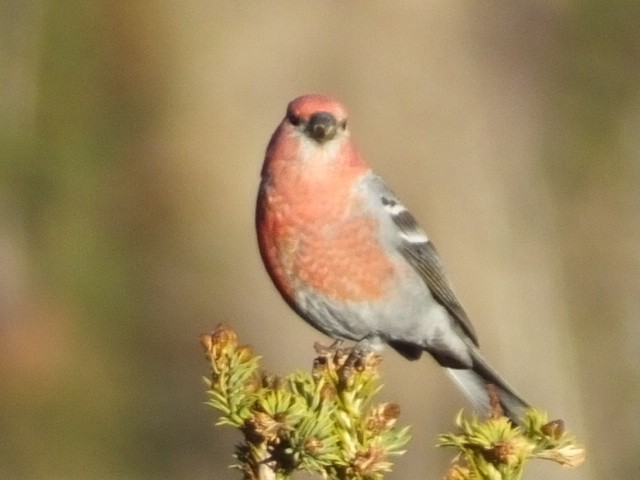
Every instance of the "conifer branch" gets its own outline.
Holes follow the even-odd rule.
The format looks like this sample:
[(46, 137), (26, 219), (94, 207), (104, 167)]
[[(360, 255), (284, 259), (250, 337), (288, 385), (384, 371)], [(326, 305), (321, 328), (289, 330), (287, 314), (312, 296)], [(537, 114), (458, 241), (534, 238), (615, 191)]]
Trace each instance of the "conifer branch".
[[(235, 334), (228, 326), (220, 325), (212, 333), (201, 336), (201, 342), (211, 366), (211, 376), (205, 379), (209, 404), (221, 414), (216, 424), (237, 427), (244, 437), (235, 450), (236, 464), (232, 466), (241, 471), (244, 480), (286, 480), (297, 470), (318, 474), (326, 480), (381, 480), (392, 467), (391, 457), (404, 454), (404, 447), (410, 439), (409, 428), (395, 425), (400, 413), (399, 405), (391, 403), (375, 403), (374, 398), (381, 388), (378, 368), (382, 358), (374, 353), (345, 348), (315, 346), (317, 354), (311, 372), (296, 372), (284, 377), (260, 373), (260, 358), (247, 346), (239, 345)], [(585, 458), (585, 451), (565, 429), (562, 420), (548, 421), (546, 412), (533, 408), (526, 411), (519, 426), (503, 416), (496, 397), (489, 420), (481, 421), (475, 417), (465, 418), (460, 411), (456, 419), (457, 433), (446, 433), (439, 437), (438, 446), (453, 448), (457, 451), (457, 461), (446, 474), (445, 480), (521, 480), (526, 463), (532, 459), (546, 459), (571, 467), (579, 465)]]

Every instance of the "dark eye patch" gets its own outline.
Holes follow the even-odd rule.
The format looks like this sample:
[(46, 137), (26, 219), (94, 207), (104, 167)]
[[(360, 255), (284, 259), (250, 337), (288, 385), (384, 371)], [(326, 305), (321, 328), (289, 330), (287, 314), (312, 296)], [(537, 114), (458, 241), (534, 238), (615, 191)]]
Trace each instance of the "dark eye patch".
[(294, 126), (298, 126), (302, 124), (303, 122), (302, 118), (292, 113), (289, 113), (288, 118), (289, 122)]

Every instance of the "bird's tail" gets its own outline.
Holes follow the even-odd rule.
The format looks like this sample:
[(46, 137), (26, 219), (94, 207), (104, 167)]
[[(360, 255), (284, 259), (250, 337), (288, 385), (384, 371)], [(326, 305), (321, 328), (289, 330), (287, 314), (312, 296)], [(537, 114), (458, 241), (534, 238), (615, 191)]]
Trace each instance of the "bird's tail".
[(504, 414), (519, 425), (522, 414), (530, 405), (520, 397), (492, 367), (486, 362), (477, 349), (473, 348), (472, 353), (474, 364), (472, 369), (463, 369), (447, 368), (447, 370), (465, 394), (481, 412), (489, 414), (493, 402), (490, 397), (491, 385), (496, 389), (498, 398)]

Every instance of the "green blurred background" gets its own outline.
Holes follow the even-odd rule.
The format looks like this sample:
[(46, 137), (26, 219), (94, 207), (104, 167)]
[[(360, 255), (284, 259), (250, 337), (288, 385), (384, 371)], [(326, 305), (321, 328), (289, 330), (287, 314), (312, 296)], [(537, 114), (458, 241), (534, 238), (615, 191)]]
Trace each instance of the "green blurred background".
[[(253, 207), (264, 148), (291, 97), (320, 91), (341, 98), (349, 110), (355, 139), (374, 167), (406, 202), (437, 244), (459, 295), (474, 322), (487, 357), (530, 401), (561, 417), (589, 448), (588, 462), (573, 472), (551, 465), (534, 466), (528, 478), (565, 479), (638, 478), (640, 470), (640, 368), (640, 240), (640, 3), (614, 1), (463, 2), (454, 0), (401, 2), (35, 1), (0, 1), (0, 479), (163, 479), (238, 478), (227, 469), (237, 434), (213, 427), (214, 413), (203, 405), (206, 364), (197, 342), (198, 334), (225, 320), (264, 357), (264, 367), (277, 374), (310, 366), (313, 341), (325, 339), (289, 312), (265, 275), (254, 240)], [(385, 357), (383, 398), (400, 402), (403, 422), (414, 425), (414, 439), (389, 478), (441, 478), (450, 456), (432, 447), (438, 432), (449, 430), (456, 411), (468, 405), (430, 358), (410, 364), (391, 351)]]

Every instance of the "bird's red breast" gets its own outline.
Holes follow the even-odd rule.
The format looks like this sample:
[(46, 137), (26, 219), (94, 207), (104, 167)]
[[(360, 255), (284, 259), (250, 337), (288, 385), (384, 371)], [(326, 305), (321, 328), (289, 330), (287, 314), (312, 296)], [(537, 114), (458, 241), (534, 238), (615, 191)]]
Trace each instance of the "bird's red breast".
[[(377, 241), (379, 225), (376, 219), (366, 215), (364, 206), (357, 196), (356, 183), (369, 169), (351, 143), (345, 142), (335, 158), (349, 160), (329, 163), (323, 158), (309, 158), (299, 161), (299, 145), (290, 141), (269, 145), (257, 213), (258, 235), (262, 256), (272, 278), (283, 295), (291, 302), (299, 288), (309, 288), (338, 301), (370, 301), (382, 297), (393, 274), (393, 265)], [(322, 149), (312, 155), (323, 155)]]

